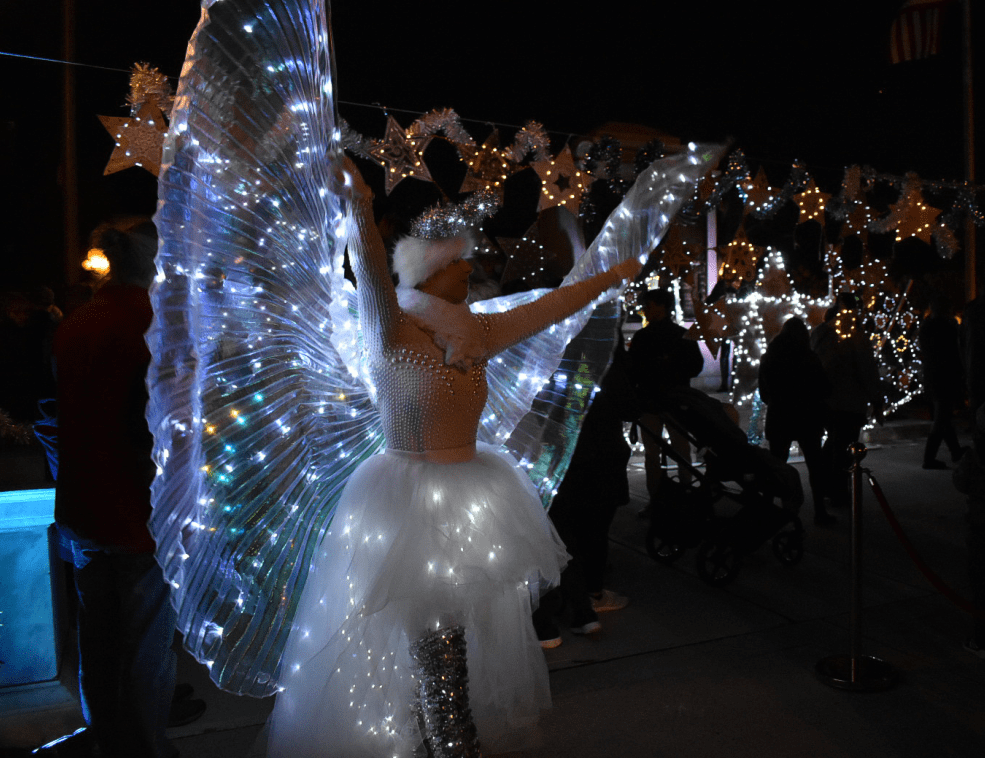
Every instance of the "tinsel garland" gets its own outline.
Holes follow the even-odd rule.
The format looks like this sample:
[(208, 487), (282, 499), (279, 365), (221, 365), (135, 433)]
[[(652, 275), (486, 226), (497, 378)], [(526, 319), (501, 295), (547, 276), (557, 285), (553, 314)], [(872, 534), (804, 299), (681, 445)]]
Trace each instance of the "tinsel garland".
[[(879, 183), (900, 190), (901, 200), (882, 218), (866, 212), (863, 223), (870, 232), (885, 233), (898, 228), (916, 188), (938, 193), (955, 193), (950, 205), (931, 232), (939, 253), (950, 258), (959, 247), (954, 231), (969, 217), (976, 226), (985, 226), (985, 199), (982, 188), (963, 182), (944, 182), (880, 173), (869, 167), (847, 166), (840, 190), (824, 210), (826, 217), (845, 223), (855, 212), (867, 209), (864, 196)], [(704, 214), (717, 210), (726, 194), (736, 188), (747, 205), (753, 182), (744, 151), (736, 149), (729, 155), (721, 174), (715, 180), (710, 193), (702, 199), (697, 193), (680, 212), (683, 223), (696, 224)], [(417, 221), (417, 227), (427, 235), (441, 236), (453, 229), (474, 226), (501, 208), (501, 200), (492, 200), (487, 190), (473, 200), (455, 207), (430, 209)], [(435, 109), (417, 118), (405, 132), (405, 138), (420, 140), (440, 136), (452, 143), (465, 161), (477, 153), (476, 143), (452, 108)], [(618, 202), (631, 185), (619, 173), (623, 154), (619, 141), (606, 134), (590, 146), (581, 168), (605, 184), (597, 184), (595, 195), (604, 188)], [(167, 77), (147, 63), (136, 63), (132, 69), (127, 102), (134, 118), (146, 103), (157, 107), (169, 119), (175, 96)], [(506, 173), (516, 173), (525, 160), (542, 161), (550, 159), (548, 134), (540, 123), (530, 120), (516, 134), (512, 145), (500, 153), (512, 165)], [(812, 180), (802, 163), (795, 161), (781, 190), (768, 192), (764, 202), (750, 204), (747, 210), (755, 219), (770, 219)], [(385, 147), (385, 140), (368, 139), (341, 121), (342, 147), (353, 154), (372, 160), (372, 150)], [(633, 176), (667, 152), (661, 140), (653, 139), (637, 151), (633, 161)], [(585, 193), (577, 213), (588, 224), (600, 214), (599, 201), (592, 193)]]
[(663, 142), (658, 139), (653, 139), (637, 150), (634, 160), (633, 168), (634, 176), (636, 176), (656, 160), (665, 156), (667, 151)]
[(502, 199), (491, 189), (481, 189), (468, 196), (463, 202), (456, 204), (437, 205), (427, 210), (412, 222), (411, 231), (412, 236), (427, 239), (442, 239), (463, 234), (472, 228), (477, 227), (485, 220), (495, 214), (502, 206)]
[(0, 439), (8, 440), (16, 444), (24, 445), (31, 444), (35, 438), (32, 424), (15, 422), (6, 411), (0, 409)]
[(340, 119), (341, 147), (352, 154), (368, 160), (374, 160), (372, 153), (370, 151), (374, 141), (365, 137), (354, 129), (344, 119)]
[(130, 81), (130, 91), (127, 97), (127, 102), (130, 107), (132, 117), (137, 115), (144, 104), (150, 102), (162, 111), (169, 118), (174, 102), (174, 93), (166, 76), (159, 72), (157, 68), (151, 68), (148, 63), (138, 63), (133, 66)]
[(544, 128), (540, 123), (533, 121), (528, 121), (515, 136), (513, 144), (507, 151), (509, 160), (517, 165), (530, 156), (535, 162), (549, 158), (549, 138)]
[(443, 109), (435, 109), (415, 120), (407, 130), (408, 137), (421, 137), (441, 135), (459, 149), (475, 147), (475, 141), (464, 128), (458, 115), (453, 109), (447, 108)]

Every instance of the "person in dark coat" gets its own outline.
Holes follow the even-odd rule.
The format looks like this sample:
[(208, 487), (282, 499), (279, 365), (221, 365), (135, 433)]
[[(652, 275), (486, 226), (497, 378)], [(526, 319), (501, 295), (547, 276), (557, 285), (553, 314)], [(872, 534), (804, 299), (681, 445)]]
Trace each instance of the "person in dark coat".
[[(699, 375), (704, 365), (704, 360), (697, 342), (686, 338), (686, 329), (671, 319), (675, 303), (673, 294), (667, 290), (658, 289), (645, 292), (643, 310), (647, 324), (634, 335), (629, 348), (633, 380), (643, 413), (640, 419), (641, 435), (645, 450), (646, 485), (651, 501), (656, 497), (661, 477), (659, 438), (664, 428), (664, 422), (660, 414), (660, 405), (668, 390), (689, 387), (690, 379)], [(670, 427), (669, 432), (671, 446), (685, 461), (690, 461), (690, 448), (687, 440)], [(689, 473), (681, 472), (681, 479), (690, 481)]]
[[(111, 265), (110, 281), (92, 299), (65, 319), (55, 333), (53, 349), (58, 395), (58, 474), (56, 486), (55, 519), (65, 557), (72, 561), (78, 601), (79, 686), (86, 728), (61, 743), (40, 748), (38, 754), (100, 755), (106, 757), (174, 758), (178, 751), (166, 737), (175, 689), (176, 656), (172, 648), (176, 620), (169, 587), (154, 556), (155, 543), (146, 524), (151, 514), (150, 487), (155, 470), (151, 456), (152, 440), (144, 416), (148, 396), (145, 382), (150, 356), (143, 334), (151, 324), (152, 312), (147, 290), (153, 276), (157, 237), (152, 222), (126, 228), (101, 227), (93, 235), (93, 244), (103, 249)], [(182, 722), (193, 720), (206, 709), (203, 700), (187, 701), (181, 706)]]
[(936, 457), (942, 442), (947, 445), (953, 463), (961, 457), (963, 449), (959, 443), (953, 424), (954, 409), (963, 402), (963, 372), (958, 323), (953, 317), (950, 305), (944, 296), (938, 294), (931, 302), (931, 312), (921, 323), (918, 338), (923, 375), (924, 388), (932, 403), (933, 423), (926, 442), (923, 461), (923, 469), (946, 469), (947, 465)]
[(592, 635), (601, 629), (597, 613), (619, 610), (629, 604), (629, 599), (603, 587), (608, 560), (608, 532), (617, 508), (630, 502), (627, 470), (631, 449), (624, 435), (623, 422), (636, 420), (639, 412), (629, 373), (629, 361), (620, 334), (610, 367), (606, 373), (584, 419), (568, 469), (551, 504), (549, 515), (572, 559), (561, 574), (560, 591), (544, 597), (534, 616), (534, 624), (543, 647), (549, 648), (561, 643), (554, 619), (566, 605), (570, 615), (570, 629), (575, 634)]
[(821, 442), (824, 430), (825, 401), (831, 389), (819, 358), (811, 349), (807, 326), (800, 318), (792, 317), (785, 322), (780, 332), (770, 343), (760, 364), (759, 377), (759, 395), (767, 407), (765, 434), (771, 453), (782, 461), (787, 461), (792, 442), (797, 442), (803, 454), (807, 467), (814, 508), (814, 524), (822, 526), (833, 525), (837, 520), (827, 511), (824, 501), (824, 465)]
[(872, 346), (863, 324), (857, 299), (852, 293), (839, 293), (836, 305), (826, 313), (824, 322), (815, 327), (810, 336), (811, 349), (818, 355), (832, 389), (827, 398), (824, 425), (827, 436), (822, 447), (825, 470), (825, 488), (834, 506), (847, 506), (852, 502), (849, 471), (852, 461), (849, 446), (860, 440), (862, 430), (870, 416), (877, 423), (881, 424), (885, 394)]

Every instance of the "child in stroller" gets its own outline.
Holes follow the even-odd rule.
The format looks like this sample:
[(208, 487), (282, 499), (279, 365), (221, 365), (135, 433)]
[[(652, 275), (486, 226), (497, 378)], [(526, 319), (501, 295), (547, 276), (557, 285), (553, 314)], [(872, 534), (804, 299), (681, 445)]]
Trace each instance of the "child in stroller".
[[(662, 456), (676, 462), (679, 474), (675, 480), (665, 472), (656, 502), (651, 503), (647, 550), (655, 560), (672, 564), (687, 548), (697, 547), (696, 564), (700, 578), (713, 585), (723, 585), (734, 579), (741, 567), (744, 557), (772, 538), (773, 553), (783, 565), (795, 565), (803, 556), (803, 527), (797, 514), (804, 498), (798, 471), (761, 448), (749, 443), (745, 434), (726, 412), (722, 403), (697, 389), (686, 387), (665, 391), (657, 409), (665, 425), (680, 432), (698, 452), (704, 470), (686, 459), (661, 437), (659, 441)], [(737, 512), (725, 517), (715, 509), (725, 499), (738, 506)]]

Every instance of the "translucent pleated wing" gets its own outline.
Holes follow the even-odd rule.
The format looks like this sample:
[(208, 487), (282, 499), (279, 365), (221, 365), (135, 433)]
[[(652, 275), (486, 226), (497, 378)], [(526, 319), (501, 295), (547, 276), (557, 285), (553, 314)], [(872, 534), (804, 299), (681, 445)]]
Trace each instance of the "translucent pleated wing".
[(226, 690), (260, 696), (275, 692), (276, 671), (312, 555), (350, 471), (383, 446), (379, 420), (358, 369), (359, 340), (351, 287), (342, 276), (344, 222), (332, 90), (332, 47), (325, 9), (319, 2), (234, 0), (206, 7), (189, 47), (165, 150), (156, 220), (161, 238), (157, 279), (151, 293), (156, 316), (147, 338), (152, 352), (148, 414), (159, 472), (153, 486), (152, 530), (167, 580), (171, 583), (187, 648), (211, 669), (212, 679)]
[[(620, 316), (616, 290), (611, 290), (590, 306), (560, 323), (516, 345), (491, 360), (488, 368), (489, 396), (479, 431), (479, 440), (505, 445), (530, 475), (546, 506), (567, 469), (584, 415), (612, 356)], [(576, 283), (632, 257), (643, 258), (656, 248), (681, 205), (692, 196), (697, 182), (720, 160), (722, 151), (718, 146), (690, 145), (686, 150), (655, 161), (639, 177), (618, 207), (611, 213), (599, 235), (577, 261), (563, 284)], [(531, 292), (476, 302), (472, 307), (477, 313), (505, 310), (535, 297), (541, 293)]]

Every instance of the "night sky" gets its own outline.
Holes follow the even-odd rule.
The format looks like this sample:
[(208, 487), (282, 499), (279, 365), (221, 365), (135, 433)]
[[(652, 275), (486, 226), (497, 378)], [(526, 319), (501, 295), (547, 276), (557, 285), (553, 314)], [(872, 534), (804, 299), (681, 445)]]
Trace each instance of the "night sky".
[[(792, 3), (652, 3), (643, 8), (629, 0), (608, 0), (586, 13), (548, 2), (455, 3), (440, 1), (424, 3), (335, 2), (333, 17), (340, 113), (367, 136), (381, 137), (386, 120), (376, 104), (388, 107), (406, 126), (416, 115), (440, 107), (454, 107), (473, 136), (483, 139), (494, 122), (506, 128), (534, 118), (548, 128), (556, 151), (568, 136), (587, 133), (611, 122), (641, 123), (687, 140), (733, 140), (754, 166), (762, 163), (774, 184), (782, 183), (793, 159), (801, 159), (827, 191), (836, 191), (844, 166), (858, 162), (892, 174), (914, 171), (929, 179), (962, 179), (961, 83), (956, 18), (946, 19), (943, 54), (935, 60), (889, 66), (889, 27), (900, 0), (835, 1), (820, 5)], [(141, 60), (177, 78), (187, 42), (200, 14), (196, 0), (171, 0), (166, 3), (79, 3), (75, 60), (87, 65), (77, 68), (81, 236), (112, 214), (153, 213), (156, 197), (155, 177), (139, 169), (101, 176), (113, 146), (96, 115), (127, 116), (128, 68)], [(0, 169), (4, 177), (3, 287), (59, 280), (62, 245), (60, 175), (61, 65), (0, 56), (4, 96), (0, 101)], [(61, 3), (56, 0), (8, 0), (0, 6), (0, 51), (61, 59)], [(980, 178), (985, 146), (978, 145)], [(985, 120), (979, 95), (978, 124)]]

